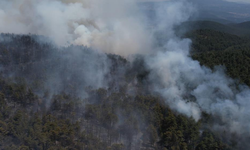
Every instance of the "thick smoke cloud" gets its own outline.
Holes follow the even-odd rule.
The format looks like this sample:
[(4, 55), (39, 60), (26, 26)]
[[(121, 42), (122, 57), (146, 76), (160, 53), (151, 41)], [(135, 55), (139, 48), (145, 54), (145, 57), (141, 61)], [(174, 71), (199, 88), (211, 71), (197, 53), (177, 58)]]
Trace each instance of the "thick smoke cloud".
[[(201, 117), (202, 112), (206, 112), (216, 118), (211, 127), (212, 129), (221, 133), (224, 131), (238, 135), (238, 140), (242, 140), (241, 146), (245, 148), (250, 146), (250, 145), (243, 140), (248, 138), (250, 134), (249, 108), (250, 104), (249, 98), (250, 94), (250, 90), (249, 87), (243, 85), (239, 85), (236, 81), (228, 77), (225, 73), (223, 67), (218, 67), (213, 71), (200, 65), (198, 61), (194, 61), (190, 56), (189, 52), (191, 41), (188, 39), (179, 39), (174, 33), (174, 27), (182, 22), (186, 21), (192, 14), (194, 12), (191, 6), (186, 3), (180, 2), (173, 3), (169, 3), (170, 5), (160, 7), (156, 13), (160, 22), (160, 27), (156, 28), (166, 34), (162, 36), (165, 41), (159, 52), (157, 52), (152, 56), (151, 54), (146, 60), (148, 66), (151, 70), (150, 79), (155, 91), (161, 95), (169, 106), (178, 112), (193, 118), (198, 121)], [(159, 16), (163, 14), (165, 15), (163, 17)]]
[(138, 11), (136, 3), (134, 0), (121, 1), (113, 0), (59, 0), (45, 0), (41, 1), (37, 0), (11, 0), (13, 1), (4, 0), (0, 2), (0, 32), (6, 32), (22, 34), (30, 33), (35, 34), (44, 35), (49, 37), (54, 40), (56, 44), (61, 45), (76, 44), (88, 46), (98, 49), (100, 49), (105, 52), (120, 54), (125, 56), (131, 54), (144, 52), (149, 50), (151, 38), (147, 33), (144, 24), (145, 20)]
[[(226, 130), (232, 133), (242, 135), (242, 138), (249, 137), (250, 125), (249, 117), (250, 111), (250, 89), (244, 85), (237, 86), (234, 80), (226, 76), (223, 69), (219, 67), (214, 71), (200, 65), (199, 62), (192, 60), (189, 54), (189, 49), (191, 42), (189, 39), (182, 39), (175, 35), (174, 27), (189, 19), (196, 11), (189, 3), (182, 1), (162, 3), (154, 5), (155, 13), (155, 22), (152, 28), (152, 24), (148, 24), (146, 18), (140, 10), (135, 0), (49, 0), (14, 0), (10, 1), (4, 0), (0, 2), (0, 32), (20, 33), (25, 34), (29, 33), (45, 35), (53, 39), (56, 44), (63, 45), (73, 44), (80, 45), (85, 45), (104, 52), (117, 54), (125, 56), (133, 54), (144, 54), (147, 66), (150, 71), (149, 79), (154, 91), (160, 94), (171, 108), (198, 121), (201, 117), (202, 111), (211, 114), (221, 120), (212, 125), (213, 129), (220, 131)], [(77, 52), (73, 57), (78, 57)], [(101, 76), (99, 80), (105, 80)]]

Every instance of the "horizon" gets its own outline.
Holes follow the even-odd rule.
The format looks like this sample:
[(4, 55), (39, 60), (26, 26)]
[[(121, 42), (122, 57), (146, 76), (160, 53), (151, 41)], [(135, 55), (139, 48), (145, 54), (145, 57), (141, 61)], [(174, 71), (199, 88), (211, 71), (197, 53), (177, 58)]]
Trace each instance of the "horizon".
[[(243, 1), (231, 0), (188, 0), (188, 2), (192, 3), (194, 7), (196, 10), (196, 15), (191, 18), (191, 20), (209, 20), (214, 21), (216, 20), (221, 23), (221, 22), (234, 23), (241, 23), (245, 22), (250, 21), (250, 1), (246, 3), (241, 2)], [(140, 0), (140, 3), (146, 5), (152, 5), (155, 3), (168, 3), (173, 1), (171, 0)]]

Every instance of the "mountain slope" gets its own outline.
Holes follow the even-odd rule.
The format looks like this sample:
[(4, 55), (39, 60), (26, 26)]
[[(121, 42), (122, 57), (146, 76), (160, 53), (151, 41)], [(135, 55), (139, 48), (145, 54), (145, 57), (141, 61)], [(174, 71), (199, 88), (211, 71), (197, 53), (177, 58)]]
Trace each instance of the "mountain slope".
[[(148, 71), (145, 67), (143, 60), (138, 57), (132, 62), (130, 62), (120, 56), (100, 53), (83, 46), (55, 47), (53, 44), (37, 42), (35, 37), (31, 35), (11, 35), (7, 34), (0, 36), (3, 38), (0, 43), (0, 63), (1, 67), (0, 78), (0, 149), (35, 149), (40, 150), (61, 149), (84, 150), (82, 149), (95, 150), (134, 150), (157, 149), (162, 150), (166, 149), (201, 150), (205, 148), (209, 150), (218, 149), (230, 149), (228, 145), (222, 142), (223, 138), (219, 135), (210, 131), (206, 126), (207, 119), (205, 117), (198, 122), (193, 119), (180, 114), (172, 110), (166, 105), (161, 97), (151, 94), (150, 88), (148, 88), (147, 79)], [(102, 72), (104, 73), (106, 84), (106, 88), (99, 88), (97, 85)], [(203, 115), (209, 117), (208, 113)], [(110, 65), (105, 65), (106, 61)], [(110, 71), (105, 72), (105, 68)], [(203, 131), (201, 135), (200, 130)]]
[(250, 58), (250, 43), (248, 38), (241, 37), (234, 35), (217, 31), (209, 30), (203, 29), (205, 30), (197, 30), (189, 32), (185, 37), (191, 38), (193, 42), (192, 45), (192, 51), (191, 49), (192, 58), (199, 61), (203, 65), (210, 67), (212, 69), (217, 66), (221, 65), (225, 66), (228, 75), (235, 79), (239, 79), (241, 82), (250, 86)]
[(245, 22), (237, 24), (236, 24), (231, 25), (238, 28), (250, 30), (250, 21), (246, 22)]
[(210, 30), (218, 31), (230, 34), (241, 36), (249, 36), (250, 34), (250, 28), (248, 27), (248, 23), (234, 24), (227, 24), (227, 25), (212, 21), (190, 21), (182, 24), (179, 28), (187, 28), (189, 30), (209, 29)]

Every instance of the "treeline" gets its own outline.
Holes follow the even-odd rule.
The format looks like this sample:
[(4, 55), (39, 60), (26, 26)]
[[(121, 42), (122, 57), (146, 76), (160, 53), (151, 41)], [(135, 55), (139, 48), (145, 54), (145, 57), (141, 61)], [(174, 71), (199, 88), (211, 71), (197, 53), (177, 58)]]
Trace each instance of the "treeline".
[(249, 29), (250, 22), (245, 22), (237, 24), (231, 23), (221, 23), (217, 22), (220, 20), (214, 21), (209, 21), (203, 20), (205, 21), (189, 21), (185, 22), (178, 26), (177, 27), (178, 30), (184, 30), (186, 29), (195, 31), (198, 30), (209, 30), (221, 32), (233, 35), (235, 35), (243, 37), (245, 36), (248, 37), (250, 36), (250, 27)]
[(193, 43), (192, 44), (192, 48), (191, 52), (196, 53), (206, 52), (211, 51), (222, 51), (233, 46), (237, 46), (237, 45), (241, 47), (242, 45), (247, 43), (248, 41), (249, 43), (249, 39), (241, 37), (240, 37), (222, 32), (212, 30), (208, 30), (200, 29), (202, 30), (197, 30), (190, 32), (186, 34), (186, 37), (191, 38)]

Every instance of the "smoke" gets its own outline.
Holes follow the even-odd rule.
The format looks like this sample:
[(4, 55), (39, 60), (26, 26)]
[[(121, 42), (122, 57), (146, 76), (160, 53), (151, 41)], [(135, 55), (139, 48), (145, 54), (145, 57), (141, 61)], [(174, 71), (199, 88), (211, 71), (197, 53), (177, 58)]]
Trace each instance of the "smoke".
[(54, 40), (57, 45), (64, 45), (75, 44), (88, 46), (97, 49), (99, 49), (105, 52), (119, 54), (125, 56), (136, 53), (144, 53), (150, 50), (151, 37), (144, 25), (145, 19), (138, 10), (136, 2), (133, 0), (122, 1), (124, 0), (91, 0), (93, 1), (85, 0), (46, 0), (42, 1), (36, 0), (4, 0), (0, 2), (0, 32), (9, 33), (25, 34), (29, 33), (43, 35), (47, 36)]
[[(190, 56), (189, 51), (191, 43), (190, 39), (180, 39), (174, 32), (174, 27), (187, 20), (195, 12), (190, 4), (183, 2), (174, 2), (167, 6), (161, 5), (156, 13), (160, 22), (157, 30), (158, 30), (166, 35), (160, 37), (165, 41), (160, 50), (149, 56), (145, 60), (150, 70), (149, 80), (151, 81), (154, 91), (160, 94), (164, 98), (166, 103), (173, 109), (180, 113), (193, 118), (197, 121), (201, 119), (202, 111), (210, 114), (215, 118), (213, 122), (210, 126), (211, 129), (221, 134), (225, 131), (231, 134), (236, 134), (241, 142), (240, 147), (245, 148), (250, 146), (245, 140), (249, 138), (250, 132), (249, 109), (250, 103), (249, 99), (250, 93), (250, 88), (244, 85), (240, 85), (234, 80), (230, 78), (225, 74), (225, 69), (219, 65), (214, 71), (200, 65), (198, 61), (193, 60)], [(230, 139), (229, 136), (225, 138)]]
[[(167, 104), (173, 109), (180, 113), (184, 114), (197, 120), (201, 119), (201, 113), (202, 111), (212, 115), (216, 119), (210, 127), (214, 130), (220, 133), (226, 132), (233, 133), (239, 136), (238, 139), (247, 139), (250, 134), (249, 108), (250, 104), (249, 98), (250, 94), (250, 88), (241, 84), (238, 88), (237, 83), (233, 80), (225, 75), (224, 70), (220, 67), (213, 71), (207, 68), (199, 66), (199, 62), (193, 60), (183, 52), (177, 50), (181, 50), (180, 45), (187, 44), (185, 40), (183, 41), (178, 41), (174, 44), (171, 42), (166, 45), (169, 51), (159, 52), (152, 58), (148, 60), (148, 64), (152, 71), (150, 78), (155, 91), (159, 93), (165, 99)], [(242, 147), (247, 146), (242, 143)]]
[[(200, 65), (199, 62), (192, 60), (189, 54), (189, 49), (191, 42), (189, 39), (181, 39), (175, 34), (174, 27), (188, 20), (195, 12), (193, 6), (185, 1), (168, 2), (155, 4), (153, 7), (155, 15), (154, 23), (150, 24), (135, 0), (47, 0), (12, 0), (10, 1), (4, 0), (0, 2), (0, 32), (6, 32), (22, 34), (30, 33), (48, 36), (54, 40), (56, 44), (65, 46), (70, 44), (83, 45), (97, 49), (103, 52), (117, 54), (124, 56), (135, 54), (144, 54), (145, 61), (150, 72), (149, 78), (153, 91), (160, 94), (171, 108), (189, 117), (193, 117), (197, 122), (200, 118), (203, 111), (218, 118), (218, 122), (215, 121), (211, 128), (217, 131), (222, 131), (226, 130), (231, 133), (242, 135), (242, 139), (249, 136), (250, 128), (250, 122), (249, 118), (250, 110), (250, 101), (248, 100), (250, 96), (250, 89), (244, 85), (236, 86), (236, 82), (225, 74), (223, 68), (219, 67), (213, 71)], [(84, 82), (90, 81), (92, 86), (95, 82), (92, 77), (101, 74), (98, 78), (97, 87), (101, 87), (107, 69), (101, 70), (100, 73), (93, 70), (98, 57), (85, 58), (84, 53), (75, 52), (71, 54), (69, 61), (74, 59), (78, 60), (84, 57), (85, 62), (80, 61), (76, 63), (78, 69), (82, 63), (89, 62), (93, 64), (89, 68), (77, 71), (84, 72), (88, 72), (84, 78)], [(63, 70), (57, 74), (55, 73), (53, 80), (57, 82), (57, 78)], [(97, 63), (97, 70), (102, 69), (101, 65)], [(102, 61), (106, 63), (106, 58), (102, 57)], [(77, 70), (70, 70), (73, 72)]]
[(46, 70), (46, 75), (45, 89), (53, 94), (57, 94), (63, 91), (68, 93), (72, 95), (75, 95), (82, 98), (86, 98), (88, 95), (86, 92), (86, 87), (90, 87), (94, 89), (102, 88), (103, 87), (107, 87), (108, 83), (105, 79), (109, 72), (110, 64), (106, 55), (90, 49), (83, 47), (70, 46), (64, 49), (59, 49), (63, 53), (56, 53), (53, 55), (48, 56), (48, 59), (53, 59), (50, 62), (41, 64), (41, 65), (38, 69), (37, 66), (33, 68), (36, 69)]

